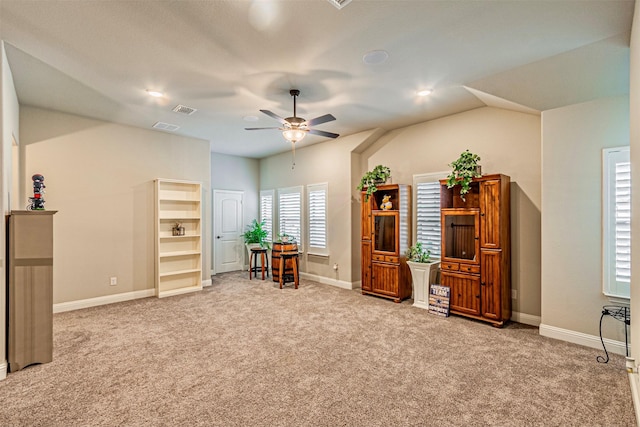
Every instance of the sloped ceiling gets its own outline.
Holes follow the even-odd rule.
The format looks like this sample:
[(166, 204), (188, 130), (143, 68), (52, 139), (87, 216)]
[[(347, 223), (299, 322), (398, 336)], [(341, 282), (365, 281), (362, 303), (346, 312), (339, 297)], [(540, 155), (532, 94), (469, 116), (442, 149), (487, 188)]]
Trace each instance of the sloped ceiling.
[[(273, 1), (117, 1), (51, 0), (35, 1), (1, 0), (0, 5), (0, 36), (5, 44), (20, 103), (146, 128), (159, 121), (181, 126), (177, 133), (210, 141), (213, 152), (260, 158), (290, 149), (277, 130), (245, 131), (245, 127), (278, 126), (276, 121), (258, 111), (265, 108), (285, 117), (292, 115), (291, 88), (301, 89), (297, 114), (308, 119), (331, 112), (337, 119), (316, 128), (345, 135), (379, 127), (388, 130), (488, 105), (534, 112), (597, 98), (628, 93), (629, 69), (629, 40), (634, 2), (625, 0), (529, 1), (378, 1), (354, 0), (339, 11), (327, 0)], [(365, 65), (362, 57), (372, 50), (385, 50), (390, 57), (383, 64)], [(199, 111), (187, 117), (170, 110), (179, 103)], [(299, 145), (321, 143), (327, 139), (309, 134)], [(145, 89), (164, 91), (164, 98), (150, 98)], [(415, 91), (426, 88), (434, 90), (429, 97), (418, 98)], [(249, 123), (242, 118), (255, 115), (259, 120)]]

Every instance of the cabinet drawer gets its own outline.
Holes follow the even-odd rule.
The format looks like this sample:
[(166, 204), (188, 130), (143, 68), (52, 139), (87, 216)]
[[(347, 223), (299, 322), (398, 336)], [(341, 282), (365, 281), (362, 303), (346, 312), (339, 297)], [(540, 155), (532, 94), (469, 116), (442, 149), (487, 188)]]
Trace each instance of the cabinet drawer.
[(480, 274), (480, 266), (478, 265), (460, 264), (459, 267), (459, 271), (463, 272)]
[(456, 263), (445, 262), (441, 263), (441, 270), (444, 271), (458, 271), (459, 269), (459, 264), (457, 263)]
[(398, 263), (399, 261), (399, 257), (393, 256), (386, 256), (384, 257), (386, 262), (394, 263)]
[(372, 260), (377, 261), (385, 261), (385, 256), (381, 255), (377, 255), (373, 254), (372, 256)]

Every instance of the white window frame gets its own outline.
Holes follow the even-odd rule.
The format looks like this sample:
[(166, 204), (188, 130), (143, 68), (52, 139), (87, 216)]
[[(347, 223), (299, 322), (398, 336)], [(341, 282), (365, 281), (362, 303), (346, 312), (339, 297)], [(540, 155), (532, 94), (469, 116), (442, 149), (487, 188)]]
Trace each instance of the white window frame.
[[(602, 243), (603, 277), (603, 293), (611, 298), (626, 300), (630, 299), (630, 264), (627, 268), (626, 257), (631, 263), (631, 254), (622, 252), (618, 257), (618, 249), (624, 248), (624, 240), (629, 239), (629, 252), (630, 250), (630, 212), (631, 182), (629, 182), (629, 191), (627, 197), (626, 192), (616, 195), (616, 166), (622, 164), (629, 163), (629, 175), (630, 173), (630, 153), (629, 146), (624, 147), (608, 148), (603, 149), (603, 173), (602, 177), (603, 189), (602, 213), (603, 229)], [(629, 279), (624, 278), (625, 273), (629, 274)], [(628, 203), (625, 201), (628, 196)]]
[[(434, 182), (439, 185), (439, 180), (446, 178), (449, 173), (447, 170), (442, 172), (438, 172), (413, 175), (413, 231), (413, 244), (418, 243), (418, 224), (419, 220), (418, 203), (418, 185), (422, 183), (429, 183)], [(437, 251), (429, 245), (425, 247), (432, 251), (431, 256), (435, 259), (441, 259), (441, 235), (440, 233), (437, 243)], [(438, 200), (437, 210), (438, 228), (440, 225), (440, 208), (439, 197)]]
[[(319, 183), (317, 184), (311, 184), (307, 185), (306, 197), (307, 203), (307, 240), (308, 244), (307, 249), (309, 254), (324, 256), (329, 256), (328, 225), (328, 183)], [(324, 197), (324, 212), (318, 210), (316, 220), (316, 224), (311, 223), (315, 220), (312, 217), (316, 209), (312, 205), (312, 195), (317, 194), (322, 193)], [(312, 231), (319, 233), (324, 240), (324, 246), (320, 245), (314, 245), (314, 240), (311, 235)]]
[[(278, 234), (283, 233), (283, 231), (288, 231), (288, 234), (295, 236), (299, 252), (302, 252), (304, 247), (304, 221), (303, 198), (303, 186), (296, 186), (294, 187), (281, 188), (277, 190), (278, 194), (278, 200), (277, 204), (278, 208)], [(299, 194), (299, 216), (298, 220), (299, 228), (298, 232), (291, 232), (292, 227), (282, 223), (285, 221), (282, 217), (282, 197), (290, 194)], [(283, 230), (283, 225), (288, 229), (289, 230)]]
[[(260, 193), (259, 207), (260, 213), (260, 222), (265, 221), (265, 227), (268, 233), (267, 237), (267, 241), (273, 242), (274, 230), (274, 190), (261, 190)], [(270, 199), (270, 209), (266, 210), (265, 207), (265, 201)]]

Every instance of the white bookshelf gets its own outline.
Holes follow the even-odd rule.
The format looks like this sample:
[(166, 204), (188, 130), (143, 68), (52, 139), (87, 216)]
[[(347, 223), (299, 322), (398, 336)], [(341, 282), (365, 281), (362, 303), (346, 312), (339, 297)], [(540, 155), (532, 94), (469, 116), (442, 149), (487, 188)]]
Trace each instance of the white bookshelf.
[[(202, 264), (201, 183), (197, 182), (166, 179), (155, 179), (155, 198), (156, 202), (155, 217), (156, 228), (155, 263), (155, 284), (157, 297), (166, 297), (194, 291), (202, 290)], [(176, 223), (180, 223), (184, 229), (184, 235), (174, 236), (173, 231)]]

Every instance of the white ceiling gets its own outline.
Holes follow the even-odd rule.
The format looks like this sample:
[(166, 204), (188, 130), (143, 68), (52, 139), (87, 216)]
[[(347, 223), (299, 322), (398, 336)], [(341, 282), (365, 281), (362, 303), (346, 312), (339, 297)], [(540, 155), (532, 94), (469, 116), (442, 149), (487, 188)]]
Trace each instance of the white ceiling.
[[(0, 0), (0, 38), (4, 40), (20, 103), (146, 128), (158, 121), (179, 125), (178, 134), (209, 140), (214, 152), (259, 158), (290, 149), (277, 130), (247, 131), (243, 127), (278, 126), (278, 122), (258, 111), (264, 108), (284, 117), (292, 115), (291, 88), (299, 88), (298, 115), (308, 119), (330, 113), (338, 119), (315, 128), (344, 135), (374, 128), (392, 129), (487, 105), (494, 105), (533, 113), (595, 98), (629, 93), (629, 40), (634, 4), (632, 0), (391, 1), (353, 0), (340, 11), (326, 0), (97, 1), (73, 0)], [(378, 65), (365, 65), (363, 54), (380, 49), (388, 51), (389, 61)], [(189, 117), (170, 111), (179, 103), (199, 110)], [(308, 135), (299, 146), (327, 141), (321, 137)], [(416, 98), (415, 91), (426, 87), (434, 90), (428, 98)], [(160, 99), (149, 97), (145, 89), (162, 90), (167, 95)], [(260, 117), (255, 123), (242, 120), (248, 114)]]

